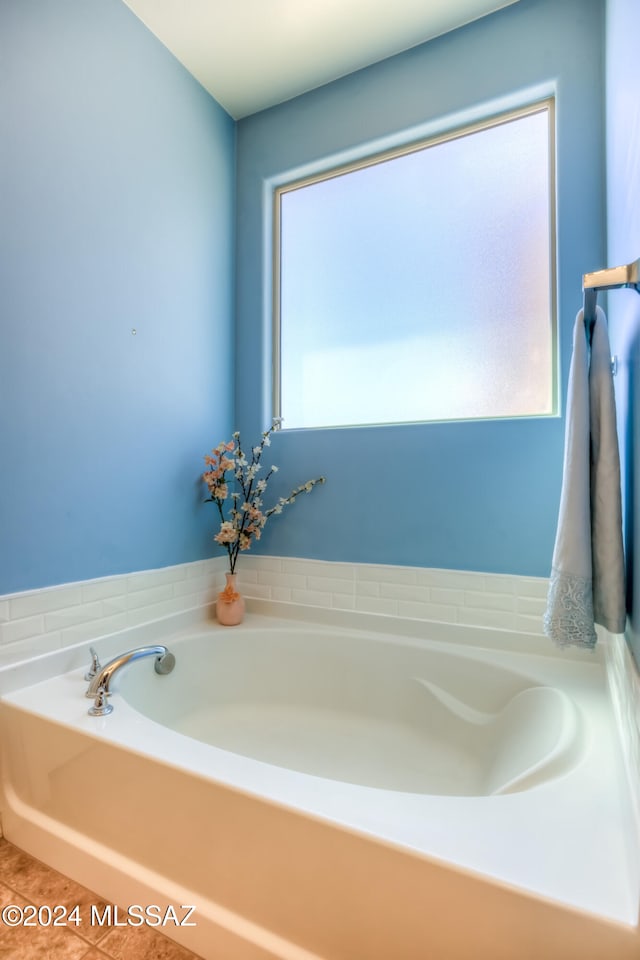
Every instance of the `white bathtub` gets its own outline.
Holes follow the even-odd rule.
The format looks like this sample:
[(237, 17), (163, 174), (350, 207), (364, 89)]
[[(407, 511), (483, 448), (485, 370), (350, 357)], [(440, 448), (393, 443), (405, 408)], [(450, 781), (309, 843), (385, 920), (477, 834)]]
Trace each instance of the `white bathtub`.
[[(176, 669), (168, 677), (155, 675), (151, 661), (139, 661), (115, 675), (112, 716), (89, 718), (81, 668), (6, 694), (2, 698), (4, 830), (8, 839), (124, 907), (132, 903), (195, 905), (196, 927), (163, 930), (209, 960), (378, 960), (560, 958), (638, 960), (636, 841), (626, 805), (624, 776), (601, 663), (592, 656), (561, 656), (542, 641), (467, 628), (335, 615), (333, 625), (250, 615), (242, 628), (193, 625), (181, 635), (160, 638), (176, 654)], [(97, 645), (104, 659), (137, 643), (132, 632)]]

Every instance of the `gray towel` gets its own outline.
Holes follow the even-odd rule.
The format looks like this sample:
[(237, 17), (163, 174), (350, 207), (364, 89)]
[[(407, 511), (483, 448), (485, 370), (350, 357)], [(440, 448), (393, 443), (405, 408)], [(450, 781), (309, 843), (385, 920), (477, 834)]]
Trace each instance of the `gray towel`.
[(576, 318), (567, 403), (563, 480), (558, 523), (546, 611), (543, 620), (545, 633), (561, 646), (571, 644), (591, 648), (596, 644), (595, 621), (614, 633), (623, 633), (626, 621), (622, 532), (620, 471), (610, 350), (605, 316), (601, 308), (597, 308), (590, 352), (588, 348), (582, 310)]

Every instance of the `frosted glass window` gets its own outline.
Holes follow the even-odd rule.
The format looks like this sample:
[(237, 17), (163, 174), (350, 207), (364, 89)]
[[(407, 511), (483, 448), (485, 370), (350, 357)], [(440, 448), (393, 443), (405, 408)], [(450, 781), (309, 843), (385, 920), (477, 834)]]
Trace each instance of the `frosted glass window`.
[(544, 105), (389, 156), (369, 159), (365, 165), (338, 170), (315, 180), (288, 185), (276, 191), (277, 261), (275, 275), (274, 405), (284, 429), (397, 422), (552, 415), (555, 411), (553, 249), (552, 103)]

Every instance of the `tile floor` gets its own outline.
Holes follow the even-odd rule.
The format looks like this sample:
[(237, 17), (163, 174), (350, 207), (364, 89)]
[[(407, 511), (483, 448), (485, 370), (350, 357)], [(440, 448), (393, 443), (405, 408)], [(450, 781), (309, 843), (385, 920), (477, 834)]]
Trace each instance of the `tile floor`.
[[(63, 905), (70, 912), (77, 904), (79, 909), (76, 915), (83, 920), (81, 924), (70, 923), (66, 926), (7, 926), (0, 918), (0, 960), (200, 960), (196, 955), (174, 943), (151, 926), (101, 926), (97, 923), (91, 924), (92, 904), (96, 909), (92, 916), (103, 917), (107, 903), (95, 894), (25, 853), (4, 839), (0, 837), (0, 909), (11, 904), (25, 909), (29, 903), (37, 907)], [(61, 917), (63, 911), (57, 911), (55, 915)], [(47, 919), (46, 910), (42, 916)]]

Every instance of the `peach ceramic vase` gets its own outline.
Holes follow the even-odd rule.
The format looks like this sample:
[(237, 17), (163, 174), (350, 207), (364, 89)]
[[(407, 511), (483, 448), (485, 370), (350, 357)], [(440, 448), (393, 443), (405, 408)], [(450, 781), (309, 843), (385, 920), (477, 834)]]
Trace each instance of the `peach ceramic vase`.
[(244, 618), (245, 604), (244, 599), (237, 590), (236, 582), (237, 574), (233, 573), (226, 573), (226, 585), (224, 590), (219, 593), (216, 602), (216, 616), (219, 622), (223, 625), (231, 626), (240, 624)]

